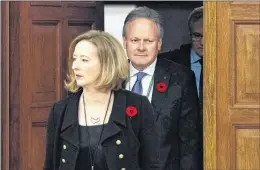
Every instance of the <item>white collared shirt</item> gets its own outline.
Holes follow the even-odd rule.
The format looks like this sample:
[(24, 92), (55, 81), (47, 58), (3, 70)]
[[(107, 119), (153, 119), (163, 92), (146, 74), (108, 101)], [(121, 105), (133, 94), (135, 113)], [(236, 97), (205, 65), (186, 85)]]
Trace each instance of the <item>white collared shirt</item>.
[[(152, 77), (154, 73), (157, 60), (157, 57), (154, 62), (149, 66), (142, 71), (143, 72), (147, 74), (142, 78), (142, 82), (143, 94), (141, 95), (145, 96), (146, 95), (151, 103), (152, 97), (154, 82), (151, 82), (152, 81)], [(126, 89), (131, 91), (137, 79), (137, 74), (139, 71), (133, 67), (132, 63), (130, 61), (130, 84), (127, 82), (125, 90)], [(148, 97), (147, 94), (149, 89), (150, 83), (150, 81), (152, 84), (151, 89), (148, 95)], [(129, 87), (129, 85), (130, 86), (130, 90)]]

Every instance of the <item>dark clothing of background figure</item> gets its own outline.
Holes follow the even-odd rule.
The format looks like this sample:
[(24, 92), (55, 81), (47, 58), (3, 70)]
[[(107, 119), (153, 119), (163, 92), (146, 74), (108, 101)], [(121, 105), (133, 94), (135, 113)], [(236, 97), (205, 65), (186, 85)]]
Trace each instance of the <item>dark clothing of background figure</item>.
[(172, 51), (170, 51), (164, 52), (159, 54), (159, 57), (161, 57), (165, 58), (169, 60), (185, 66), (189, 68), (190, 70), (191, 68), (191, 46), (192, 48), (191, 44), (185, 44), (180, 46), (180, 49), (176, 49)]

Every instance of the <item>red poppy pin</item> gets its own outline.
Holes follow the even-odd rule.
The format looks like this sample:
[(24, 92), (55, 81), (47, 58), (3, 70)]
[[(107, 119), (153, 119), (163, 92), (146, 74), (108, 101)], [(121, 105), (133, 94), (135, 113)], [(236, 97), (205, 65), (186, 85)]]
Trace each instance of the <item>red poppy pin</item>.
[(136, 107), (132, 106), (128, 106), (126, 109), (126, 114), (130, 117), (135, 116), (137, 114), (137, 110)]
[(157, 84), (156, 87), (157, 91), (161, 92), (161, 93), (166, 91), (167, 87), (165, 83), (161, 82)]

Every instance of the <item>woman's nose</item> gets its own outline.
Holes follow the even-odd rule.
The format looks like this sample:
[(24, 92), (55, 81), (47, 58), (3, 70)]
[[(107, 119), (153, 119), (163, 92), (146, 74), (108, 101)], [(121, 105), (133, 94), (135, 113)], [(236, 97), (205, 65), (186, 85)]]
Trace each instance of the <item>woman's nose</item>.
[(75, 58), (72, 64), (72, 69), (74, 70), (79, 69), (79, 64), (77, 60)]

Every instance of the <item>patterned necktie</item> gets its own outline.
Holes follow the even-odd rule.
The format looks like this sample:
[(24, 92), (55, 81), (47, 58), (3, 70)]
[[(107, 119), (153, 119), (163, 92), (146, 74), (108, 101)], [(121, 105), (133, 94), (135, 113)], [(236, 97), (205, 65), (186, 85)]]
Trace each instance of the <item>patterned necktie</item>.
[(132, 89), (132, 92), (142, 95), (142, 78), (147, 74), (143, 72), (138, 72), (137, 75), (137, 79)]
[(199, 61), (201, 65), (201, 72), (200, 77), (199, 92), (199, 98), (200, 110), (201, 116), (203, 113), (203, 61), (201, 58)]

